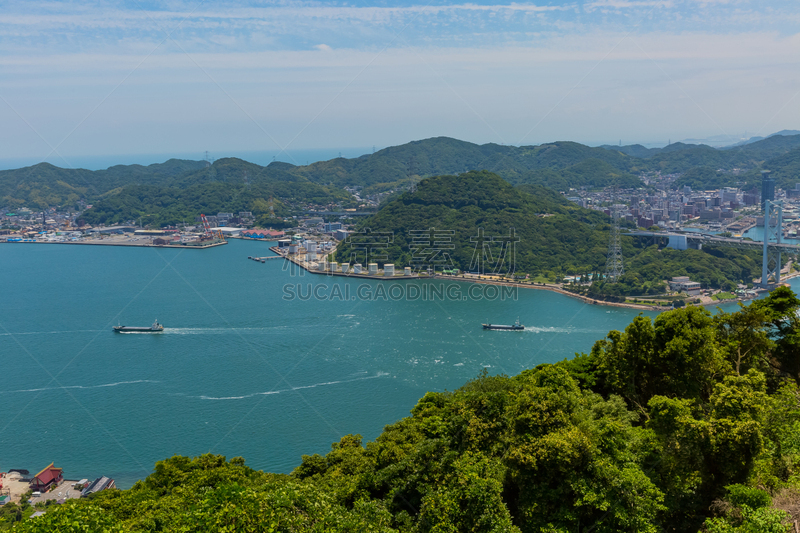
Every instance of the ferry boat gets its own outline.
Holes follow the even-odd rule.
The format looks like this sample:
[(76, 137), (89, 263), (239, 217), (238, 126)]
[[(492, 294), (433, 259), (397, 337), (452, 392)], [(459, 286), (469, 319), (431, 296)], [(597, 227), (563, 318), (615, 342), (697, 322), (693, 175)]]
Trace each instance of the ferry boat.
[(524, 325), (521, 325), (518, 317), (514, 324), (510, 325), (486, 324), (482, 324), (483, 329), (494, 330), (508, 330), (517, 331), (525, 329)]
[(119, 333), (132, 332), (146, 332), (150, 333), (163, 332), (164, 326), (160, 324), (155, 320), (152, 326), (148, 327), (132, 327), (117, 325), (119, 326), (112, 327), (114, 331)]

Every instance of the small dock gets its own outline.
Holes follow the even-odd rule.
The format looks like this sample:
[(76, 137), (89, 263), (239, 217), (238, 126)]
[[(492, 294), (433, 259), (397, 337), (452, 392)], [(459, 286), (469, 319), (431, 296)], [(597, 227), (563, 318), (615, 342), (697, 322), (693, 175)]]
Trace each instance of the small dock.
[(257, 262), (265, 263), (266, 260), (271, 260), (284, 259), (285, 257), (281, 255), (277, 255), (273, 256), (268, 256), (262, 257), (248, 256), (248, 258)]

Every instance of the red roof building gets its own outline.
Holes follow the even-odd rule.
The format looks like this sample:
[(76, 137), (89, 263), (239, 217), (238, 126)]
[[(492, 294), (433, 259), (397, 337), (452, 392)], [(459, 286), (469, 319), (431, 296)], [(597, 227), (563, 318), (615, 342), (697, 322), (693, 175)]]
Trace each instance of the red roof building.
[(34, 476), (30, 484), (31, 490), (44, 492), (50, 489), (51, 486), (59, 484), (63, 479), (63, 469), (55, 467), (53, 462), (35, 476)]

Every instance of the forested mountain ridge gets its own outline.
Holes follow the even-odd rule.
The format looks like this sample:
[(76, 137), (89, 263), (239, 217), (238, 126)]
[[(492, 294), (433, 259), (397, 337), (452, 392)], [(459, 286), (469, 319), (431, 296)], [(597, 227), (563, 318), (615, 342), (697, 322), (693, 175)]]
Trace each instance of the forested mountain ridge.
[(636, 166), (630, 158), (623, 154), (570, 142), (558, 142), (535, 146), (517, 147), (492, 144), (480, 145), (443, 137), (438, 137), (404, 144), (352, 159), (340, 158), (299, 166), (276, 162), (265, 167), (233, 158), (219, 159), (207, 168), (206, 162), (174, 160), (148, 166), (134, 165), (119, 165), (105, 170), (65, 169), (45, 163), (19, 169), (0, 171), (0, 204), (10, 207), (27, 206), (34, 209), (73, 205), (81, 198), (90, 203), (109, 194), (115, 194), (125, 187), (147, 185), (166, 187), (188, 187), (211, 182), (243, 184), (246, 172), (249, 183), (270, 182), (310, 183), (340, 189), (346, 186), (364, 187), (367, 193), (407, 187), (416, 180), (432, 175), (484, 169), (492, 170), (514, 183), (542, 184), (556, 189), (585, 186), (600, 187), (615, 183), (624, 186), (636, 186), (640, 181), (629, 172)]
[(674, 143), (663, 148), (647, 149), (640, 145), (622, 146), (603, 146), (608, 150), (621, 152), (638, 159), (637, 170), (651, 171), (659, 171), (665, 174), (683, 174), (674, 184), (675, 188), (688, 185), (695, 189), (713, 189), (729, 186), (746, 188), (760, 186), (761, 170), (770, 170), (775, 178), (777, 186), (783, 188), (793, 188), (800, 177), (800, 135), (792, 135), (773, 135), (762, 140), (743, 145), (718, 149), (703, 145), (695, 145), (680, 143)]
[(171, 159), (164, 163), (148, 165), (117, 165), (104, 170), (92, 171), (84, 169), (65, 169), (46, 163), (18, 169), (0, 171), (0, 205), (13, 208), (25, 206), (35, 209), (62, 206), (73, 206), (81, 199), (92, 201), (126, 186), (139, 185), (157, 185), (205, 167), (205, 162)]
[[(360, 222), (357, 229), (361, 232), (387, 232), (393, 235), (386, 262), (401, 266), (414, 266), (419, 256), (413, 233), (433, 228), (438, 231), (452, 231), (452, 249), (444, 250), (449, 260), (448, 267), (466, 271), (478, 270), (476, 259), (485, 245), (491, 252), (493, 262), (490, 270), (497, 267), (501, 273), (529, 274), (554, 280), (564, 275), (604, 273), (610, 232), (609, 218), (604, 213), (579, 207), (552, 190), (536, 185), (513, 186), (495, 174), (484, 171), (466, 173), (456, 176), (436, 176), (421, 181), (414, 192), (408, 192), (382, 206), (378, 212)], [(596, 295), (653, 294), (663, 292), (663, 280), (674, 276), (689, 275), (694, 280), (711, 287), (728, 287), (732, 284), (749, 282), (759, 273), (758, 253), (738, 249), (705, 247), (701, 250), (667, 250), (631, 237), (623, 237), (622, 245), (626, 263), (626, 273), (617, 284), (596, 284)], [(337, 248), (336, 260), (340, 262), (364, 262), (362, 247), (357, 233)], [(512, 265), (509, 257), (502, 266), (496, 261), (504, 252), (502, 243), (478, 243), (479, 231), (487, 238), (501, 238), (510, 234), (512, 227), (517, 241)]]
[[(378, 190), (387, 184), (398, 186), (410, 181), (412, 176), (421, 177), (465, 172), (471, 170), (490, 170), (512, 183), (524, 183), (539, 184), (554, 188), (589, 186), (604, 186), (616, 183), (625, 186), (636, 186), (640, 182), (628, 172), (635, 166), (628, 156), (571, 142), (557, 142), (534, 146), (517, 147), (493, 144), (480, 145), (445, 137), (437, 137), (388, 148), (354, 159), (335, 159), (298, 168), (299, 172), (316, 182), (371, 187)], [(557, 174), (564, 169), (571, 169), (571, 178), (564, 180)], [(541, 173), (547, 169), (551, 173)]]
[[(215, 214), (219, 212), (231, 212), (250, 211), (257, 217), (266, 217), (272, 213), (276, 218), (263, 218), (262, 223), (280, 227), (284, 217), (302, 210), (300, 206), (307, 204), (323, 205), (337, 202), (349, 206), (353, 201), (352, 196), (344, 190), (313, 183), (306, 178), (285, 171), (283, 163), (274, 163), (267, 168), (235, 158), (219, 159), (210, 167), (176, 176), (157, 185), (142, 185), (128, 186), (107, 197), (96, 202), (92, 208), (83, 213), (82, 220), (89, 224), (114, 224), (147, 216), (147, 222), (157, 226), (190, 222), (199, 214)], [(271, 210), (269, 200), (273, 200)]]
[(604, 145), (600, 147), (612, 151), (617, 151), (633, 157), (644, 159), (650, 158), (660, 154), (683, 151), (696, 147), (715, 150), (727, 153), (728, 157), (743, 157), (745, 161), (749, 159), (763, 161), (800, 147), (800, 133), (791, 131), (777, 133), (768, 137), (749, 143), (719, 148), (713, 148), (706, 145), (690, 144), (680, 142), (672, 143), (661, 148), (647, 148), (639, 144), (619, 146), (611, 145)]
[(127, 531), (293, 533), (303, 532), (458, 533), (629, 532), (789, 533), (792, 522), (800, 518), (800, 402), (799, 299), (787, 288), (782, 288), (732, 314), (693, 307), (666, 312), (653, 319), (639, 315), (624, 331), (612, 331), (584, 354), (553, 364), (543, 364), (514, 376), (482, 374), (455, 391), (428, 392), (405, 418), (387, 426), (375, 440), (364, 444), (360, 435), (346, 435), (325, 455), (307, 454), (290, 475), (264, 473), (246, 467), (244, 459), (207, 454), (193, 459), (177, 456), (156, 463), (153, 473), (126, 491), (110, 490), (50, 508), (43, 516), (23, 521), (14, 529), (23, 533), (103, 531), (109, 533)]
[[(21, 169), (0, 171), (0, 205), (12, 208), (26, 206), (35, 209), (59, 206), (75, 206), (80, 198), (94, 205), (123, 192), (141, 199), (174, 196), (173, 187), (192, 193), (174, 211), (190, 213), (193, 206), (204, 202), (198, 195), (209, 194), (208, 184), (224, 183), (231, 187), (263, 186), (263, 202), (272, 195), (284, 204), (341, 202), (352, 197), (342, 189), (347, 186), (361, 187), (364, 194), (407, 190), (426, 177), (475, 170), (488, 170), (515, 184), (541, 185), (564, 193), (571, 188), (600, 188), (613, 185), (625, 188), (642, 186), (637, 176), (644, 172), (684, 174), (675, 184), (702, 188), (757, 185), (762, 168), (772, 170), (780, 187), (793, 187), (800, 169), (800, 135), (776, 135), (760, 141), (727, 149), (678, 143), (659, 149), (647, 149), (637, 145), (625, 147), (590, 147), (577, 143), (564, 141), (521, 147), (487, 144), (481, 145), (444, 137), (415, 141), (352, 159), (338, 158), (302, 166), (276, 162), (264, 167), (234, 158), (219, 159), (207, 168), (206, 162), (173, 160), (157, 165), (120, 165), (104, 170), (63, 169), (44, 163)], [(98, 206), (104, 216), (88, 215), (98, 223), (110, 223), (121, 220), (133, 210), (146, 215), (159, 209), (159, 201), (140, 203), (125, 212), (119, 199)], [(252, 207), (243, 202), (229, 204), (213, 201), (227, 211), (253, 211)], [(137, 192), (136, 187), (162, 187), (162, 195), (154, 194), (152, 188)]]

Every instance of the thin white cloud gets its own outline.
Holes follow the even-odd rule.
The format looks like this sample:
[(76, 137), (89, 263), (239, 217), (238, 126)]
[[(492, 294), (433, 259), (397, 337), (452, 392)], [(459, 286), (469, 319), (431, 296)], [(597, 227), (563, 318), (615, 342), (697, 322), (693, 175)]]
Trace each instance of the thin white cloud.
[[(309, 50), (285, 51), (239, 51), (220, 53), (199, 52), (190, 54), (195, 62), (213, 72), (226, 72), (225, 79), (244, 81), (275, 69), (360, 69), (369, 64), (378, 67), (418, 67), (421, 55), (434, 68), (442, 68), (455, 65), (478, 72), (496, 69), (534, 68), (538, 65), (551, 63), (614, 62), (664, 61), (679, 64), (689, 64), (693, 61), (726, 61), (742, 64), (800, 64), (800, 34), (784, 37), (774, 33), (740, 33), (735, 35), (654, 33), (641, 36), (628, 36), (618, 33), (595, 32), (584, 35), (552, 36), (542, 43), (476, 47), (398, 47), (385, 50), (336, 49), (327, 44), (317, 44)], [(127, 53), (74, 53), (72, 54), (28, 55), (8, 54), (0, 56), (0, 66), (7, 75), (0, 80), (0, 87), (20, 83), (50, 85), (54, 76), (81, 81), (89, 71), (94, 79), (105, 73), (112, 79), (122, 72), (130, 71), (141, 62), (142, 55)], [(165, 52), (154, 52), (138, 70), (138, 76), (151, 72), (161, 75), (172, 72), (177, 76), (183, 70), (195, 71), (196, 67), (180, 50), (164, 47)]]
[(647, 7), (664, 8), (673, 8), (676, 4), (670, 0), (598, 0), (584, 4), (584, 10), (591, 11), (597, 9), (622, 9)]
[(122, 28), (133, 22), (155, 22), (181, 21), (190, 25), (211, 21), (241, 21), (247, 23), (257, 23), (278, 16), (310, 16), (323, 19), (353, 19), (369, 21), (385, 21), (398, 16), (426, 14), (431, 15), (462, 12), (502, 12), (541, 13), (574, 10), (576, 5), (555, 6), (520, 3), (485, 5), (468, 3), (464, 4), (395, 6), (391, 7), (368, 6), (364, 7), (350, 6), (334, 6), (303, 4), (294, 4), (263, 8), (237, 8), (225, 10), (212, 9), (196, 11), (115, 10), (52, 14), (33, 9), (22, 13), (0, 13), (0, 25), (39, 27), (44, 28), (66, 26), (73, 28)]

